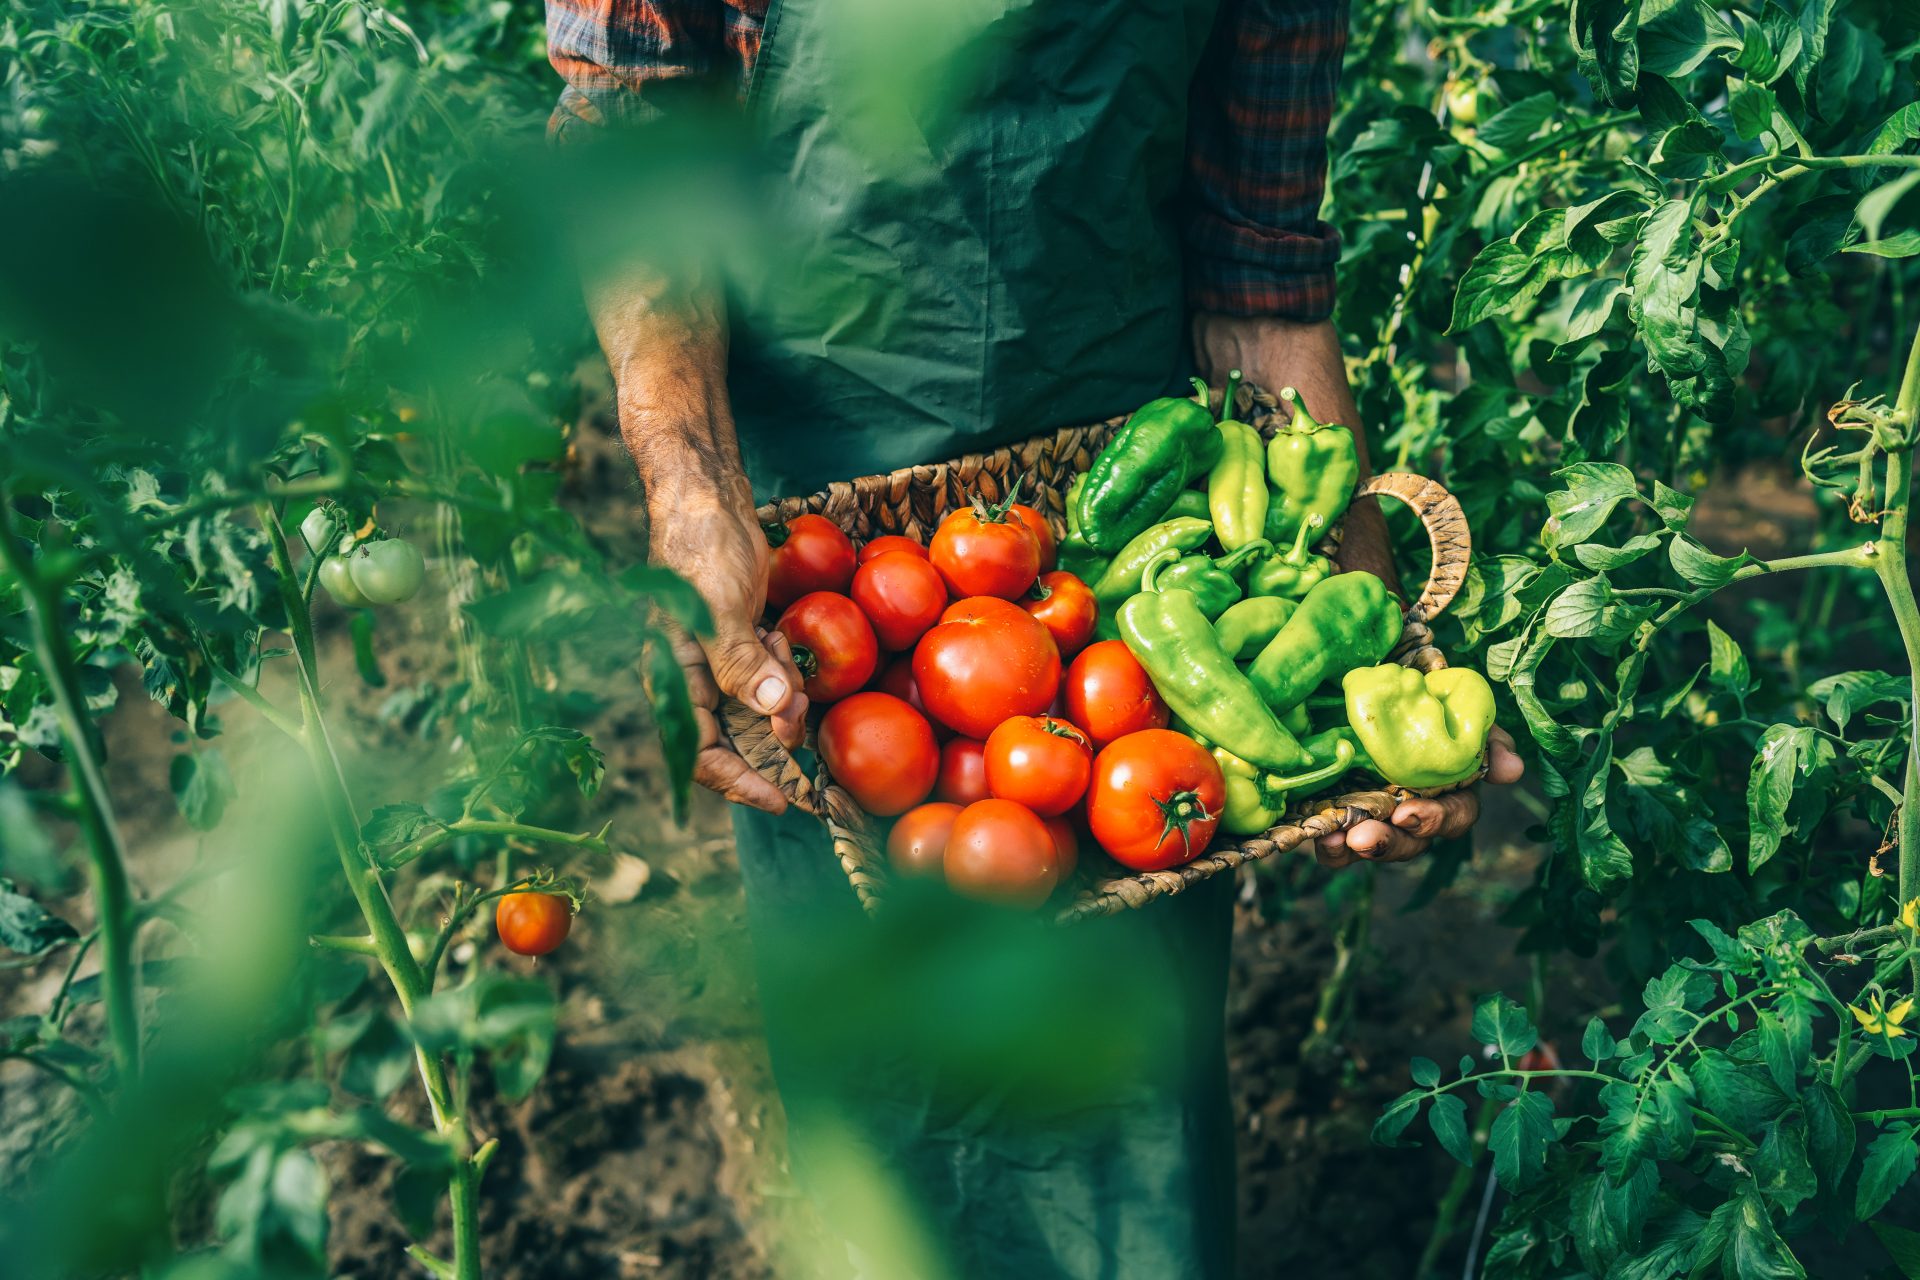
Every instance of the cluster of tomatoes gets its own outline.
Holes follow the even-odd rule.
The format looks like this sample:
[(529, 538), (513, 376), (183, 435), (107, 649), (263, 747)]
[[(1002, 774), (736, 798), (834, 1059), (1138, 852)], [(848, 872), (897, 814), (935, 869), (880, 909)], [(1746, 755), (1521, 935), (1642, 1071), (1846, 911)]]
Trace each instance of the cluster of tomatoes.
[(1121, 865), (1144, 871), (1179, 865), (1205, 849), (1225, 799), (1218, 763), (1191, 739), (1168, 729), (1169, 712), (1140, 665), (1118, 639), (1092, 643), (1098, 609), (1088, 584), (1055, 567), (1055, 540), (1039, 512), (1012, 501), (991, 508), (979, 503), (946, 516), (926, 547), (901, 535), (875, 538), (859, 549), (831, 520), (808, 514), (770, 528), (769, 606), (792, 649), (811, 703), (825, 706), (816, 745), (830, 773), (868, 814), (896, 819), (886, 844), (891, 865), (901, 877), (941, 881), (962, 896), (1028, 909), (1039, 907), (1075, 871), (1082, 839), (1089, 835)]
[(303, 539), (313, 554), (323, 557), (316, 572), (317, 581), (338, 604), (351, 609), (404, 602), (416, 594), (424, 581), (425, 561), (419, 550), (404, 539), (366, 536), (374, 529), (371, 520), (357, 532), (343, 508), (325, 501), (308, 513), (299, 526)]

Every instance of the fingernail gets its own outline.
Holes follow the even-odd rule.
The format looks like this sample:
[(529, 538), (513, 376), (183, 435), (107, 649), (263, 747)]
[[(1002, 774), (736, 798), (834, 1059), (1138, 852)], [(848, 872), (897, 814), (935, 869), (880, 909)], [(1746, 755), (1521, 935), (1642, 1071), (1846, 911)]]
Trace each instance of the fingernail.
[(765, 714), (770, 714), (777, 709), (785, 697), (787, 688), (785, 681), (776, 676), (769, 676), (760, 683), (754, 693), (756, 709)]

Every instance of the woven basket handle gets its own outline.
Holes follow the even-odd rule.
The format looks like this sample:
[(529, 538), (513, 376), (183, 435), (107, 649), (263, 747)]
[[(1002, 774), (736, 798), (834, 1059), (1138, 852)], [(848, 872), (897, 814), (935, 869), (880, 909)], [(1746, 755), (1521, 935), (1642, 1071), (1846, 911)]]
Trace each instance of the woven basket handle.
[(1471, 561), (1471, 537), (1465, 512), (1457, 499), (1434, 480), (1407, 473), (1388, 473), (1374, 476), (1358, 489), (1357, 493), (1392, 496), (1415, 510), (1431, 539), (1432, 562), (1426, 586), (1408, 614), (1409, 621), (1426, 624), (1443, 612), (1462, 588)]
[(732, 698), (723, 696), (719, 712), (721, 723), (736, 750), (753, 770), (775, 784), (793, 806), (811, 814), (820, 815), (820, 806), (816, 789), (792, 755), (773, 733), (771, 720)]

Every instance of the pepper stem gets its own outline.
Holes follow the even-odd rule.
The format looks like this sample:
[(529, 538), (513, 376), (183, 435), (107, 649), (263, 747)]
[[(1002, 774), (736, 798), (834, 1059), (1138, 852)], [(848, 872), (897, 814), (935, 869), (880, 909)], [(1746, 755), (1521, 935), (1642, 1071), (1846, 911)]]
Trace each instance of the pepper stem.
[(1285, 563), (1296, 568), (1304, 567), (1308, 560), (1307, 548), (1308, 534), (1316, 530), (1324, 524), (1324, 517), (1316, 513), (1301, 524), (1292, 547), (1285, 557)]
[(1211, 389), (1204, 380), (1196, 376), (1189, 379), (1196, 390), (1195, 398), (1200, 407), (1211, 412)]
[(1271, 553), (1274, 549), (1272, 543), (1265, 538), (1254, 540), (1219, 558), (1214, 561), (1215, 567), (1224, 570), (1231, 570), (1257, 555)]
[(1238, 369), (1231, 369), (1228, 374), (1219, 421), (1232, 420), (1235, 416), (1235, 403), (1242, 380), (1242, 371)]
[(1272, 777), (1270, 786), (1274, 789), (1288, 794), (1311, 787), (1339, 776), (1351, 766), (1355, 755), (1353, 744), (1343, 737), (1334, 743), (1334, 757), (1326, 764), (1302, 774)]
[(1141, 592), (1158, 593), (1157, 580), (1158, 572), (1166, 565), (1174, 562), (1181, 558), (1182, 552), (1175, 548), (1167, 548), (1154, 555), (1143, 569), (1141, 581)]
[(1295, 431), (1308, 431), (1317, 429), (1323, 425), (1310, 414), (1296, 389), (1289, 386), (1280, 390), (1280, 398), (1294, 405), (1294, 415), (1289, 428)]

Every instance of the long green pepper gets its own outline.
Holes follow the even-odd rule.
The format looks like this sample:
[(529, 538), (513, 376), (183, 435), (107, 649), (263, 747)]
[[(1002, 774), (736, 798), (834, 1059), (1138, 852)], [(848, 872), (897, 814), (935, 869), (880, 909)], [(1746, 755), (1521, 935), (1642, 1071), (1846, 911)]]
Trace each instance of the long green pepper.
[(1161, 552), (1143, 572), (1140, 591), (1119, 608), (1118, 623), (1122, 638), (1172, 712), (1201, 736), (1259, 767), (1286, 773), (1310, 761), (1298, 740), (1281, 725), (1248, 678), (1235, 665), (1189, 591), (1159, 589), (1158, 572), (1178, 554), (1170, 550)]
[(1077, 500), (1079, 531), (1091, 547), (1105, 553), (1118, 553), (1131, 539), (1163, 518), (1188, 480), (1209, 470), (1219, 455), (1219, 435), (1207, 406), (1208, 394), (1205, 384), (1194, 378), (1200, 401), (1171, 397), (1154, 400), (1136, 411), (1095, 459)]
[(1222, 441), (1222, 455), (1210, 473), (1207, 490), (1208, 510), (1221, 546), (1230, 553), (1263, 537), (1270, 498), (1266, 473), (1265, 447), (1256, 429), (1231, 417), (1233, 402), (1241, 377), (1239, 370), (1233, 370), (1228, 378), (1218, 430)]
[(1104, 611), (1119, 604), (1140, 589), (1141, 577), (1149, 563), (1162, 552), (1172, 550), (1184, 553), (1199, 548), (1212, 533), (1212, 525), (1204, 519), (1177, 517), (1157, 524), (1143, 531), (1126, 544), (1091, 585), (1097, 601)]
[(1243, 591), (1234, 574), (1244, 563), (1272, 547), (1262, 539), (1224, 556), (1216, 558), (1200, 554), (1188, 555), (1160, 573), (1161, 590), (1186, 590), (1194, 595), (1202, 613), (1211, 621), (1217, 618), (1228, 608), (1241, 600)]
[(1308, 592), (1298, 609), (1250, 665), (1247, 676), (1276, 713), (1297, 706), (1325, 680), (1380, 662), (1399, 640), (1404, 625), (1401, 610), (1381, 579), (1369, 572), (1350, 572), (1332, 576)]

